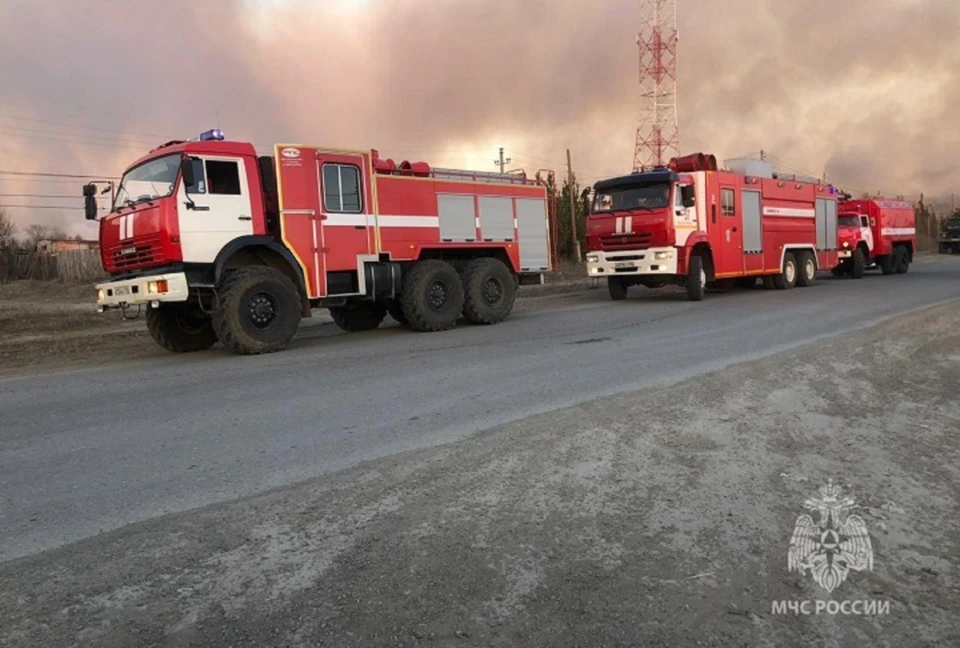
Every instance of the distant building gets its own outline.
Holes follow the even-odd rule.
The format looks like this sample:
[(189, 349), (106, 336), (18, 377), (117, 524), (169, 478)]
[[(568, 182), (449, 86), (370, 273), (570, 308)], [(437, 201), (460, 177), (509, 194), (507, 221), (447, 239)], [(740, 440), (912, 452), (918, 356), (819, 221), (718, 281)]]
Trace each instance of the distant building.
[(37, 242), (37, 252), (49, 254), (55, 254), (65, 252), (83, 250), (99, 250), (99, 242), (95, 240), (59, 239), (46, 239)]

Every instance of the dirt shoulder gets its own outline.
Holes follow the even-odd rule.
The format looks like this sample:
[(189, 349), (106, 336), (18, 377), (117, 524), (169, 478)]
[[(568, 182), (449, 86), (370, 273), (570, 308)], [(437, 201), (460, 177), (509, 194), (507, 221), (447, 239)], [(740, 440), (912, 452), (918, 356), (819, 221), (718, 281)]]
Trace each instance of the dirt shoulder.
[[(195, 646), (498, 646), (959, 645), (960, 641), (960, 400), (960, 314), (954, 304), (661, 388), (613, 397), (513, 423), (446, 446), (406, 453), (265, 495), (137, 524), (54, 551), (0, 565), (0, 645)], [(787, 571), (788, 544), (805, 501), (831, 478), (859, 504), (875, 554), (872, 570), (854, 571), (829, 595), (808, 575)], [(889, 605), (889, 614), (777, 614), (773, 602), (827, 606), (830, 601)]]

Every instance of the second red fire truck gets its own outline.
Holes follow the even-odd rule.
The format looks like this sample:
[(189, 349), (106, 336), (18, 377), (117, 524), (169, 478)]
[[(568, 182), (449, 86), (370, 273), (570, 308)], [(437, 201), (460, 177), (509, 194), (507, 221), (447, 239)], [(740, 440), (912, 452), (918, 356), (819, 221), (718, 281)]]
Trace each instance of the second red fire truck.
[[(147, 327), (156, 341), (170, 351), (196, 351), (219, 343), (239, 353), (264, 353), (284, 348), (313, 307), (327, 307), (338, 326), (350, 332), (377, 328), (387, 314), (416, 331), (437, 331), (453, 327), (461, 317), (474, 324), (494, 324), (509, 316), (519, 284), (542, 283), (542, 273), (551, 268), (545, 186), (519, 173), (490, 173), (433, 168), (426, 163), (381, 159), (375, 151), (350, 151), (303, 145), (277, 145), (273, 156), (258, 156), (253, 144), (227, 141), (215, 129), (194, 140), (165, 143), (131, 165), (119, 183), (110, 213), (100, 220), (100, 255), (111, 280), (97, 286), (99, 308), (146, 307)], [(96, 185), (84, 186), (87, 218), (97, 218)]]
[(701, 300), (709, 286), (754, 285), (759, 278), (768, 287), (783, 289), (813, 284), (818, 270), (832, 270), (838, 263), (837, 221), (839, 192), (832, 186), (808, 179), (778, 175), (767, 161), (747, 159), (728, 160), (726, 170), (719, 170), (714, 156), (701, 153), (673, 159), (668, 166), (596, 182), (587, 222), (587, 265), (589, 277), (606, 279), (611, 299), (624, 299), (630, 286), (657, 287), (672, 283), (683, 286), (691, 300)]
[(878, 267), (884, 275), (906, 273), (912, 260), (916, 245), (915, 213), (913, 207), (906, 201), (878, 198), (861, 200), (842, 200), (839, 205), (838, 231), (840, 248), (839, 263), (832, 271), (835, 276), (847, 275), (857, 278), (863, 277), (867, 268), (873, 266)]

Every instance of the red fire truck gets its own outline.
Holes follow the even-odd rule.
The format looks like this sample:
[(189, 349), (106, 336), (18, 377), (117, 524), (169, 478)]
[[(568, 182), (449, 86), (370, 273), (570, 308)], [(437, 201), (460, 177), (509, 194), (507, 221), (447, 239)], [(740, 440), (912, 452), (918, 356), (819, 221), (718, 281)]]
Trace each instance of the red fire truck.
[[(112, 279), (97, 286), (99, 309), (146, 307), (146, 321), (153, 338), (171, 352), (207, 349), (217, 341), (238, 353), (266, 353), (284, 348), (313, 307), (327, 307), (337, 325), (348, 331), (374, 329), (390, 313), (394, 319), (417, 331), (438, 331), (453, 327), (461, 316), (473, 324), (496, 324), (510, 314), (518, 285), (540, 283), (550, 264), (545, 186), (521, 173), (493, 173), (431, 168), (427, 163), (381, 159), (376, 151), (354, 151), (302, 145), (277, 145), (273, 156), (258, 156), (252, 144), (226, 141), (216, 129), (189, 141), (167, 142), (131, 165), (120, 180), (110, 213), (99, 221), (102, 264)], [(96, 185), (85, 185), (87, 219), (97, 218)]]
[(684, 286), (690, 300), (701, 300), (708, 287), (731, 287), (736, 283), (753, 286), (759, 276), (767, 287), (782, 289), (813, 284), (818, 270), (830, 270), (837, 265), (837, 189), (814, 180), (778, 175), (767, 161), (747, 159), (727, 160), (727, 170), (718, 170), (715, 156), (700, 153), (671, 160), (668, 166), (596, 182), (587, 222), (587, 264), (589, 277), (606, 278), (611, 299), (625, 299), (629, 286), (657, 287), (672, 283)]
[(866, 200), (843, 200), (839, 203), (838, 230), (840, 248), (838, 265), (832, 270), (835, 276), (848, 275), (854, 278), (862, 278), (867, 267), (878, 266), (884, 275), (906, 273), (912, 260), (916, 245), (915, 212), (909, 202), (879, 198)]

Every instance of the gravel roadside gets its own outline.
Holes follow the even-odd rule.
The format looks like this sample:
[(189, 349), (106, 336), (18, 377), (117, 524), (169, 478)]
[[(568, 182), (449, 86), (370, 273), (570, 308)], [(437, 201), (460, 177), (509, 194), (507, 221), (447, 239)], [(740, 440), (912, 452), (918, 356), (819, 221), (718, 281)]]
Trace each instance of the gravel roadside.
[[(609, 398), (506, 425), (457, 443), (393, 457), (256, 497), (144, 522), (52, 551), (0, 565), (0, 645), (33, 646), (318, 646), (496, 646), (959, 645), (960, 602), (960, 400), (960, 314), (953, 303), (861, 331), (655, 389)], [(873, 569), (853, 572), (831, 593), (787, 567), (788, 544), (805, 501), (832, 478), (858, 505), (872, 541)], [(829, 614), (830, 603), (870, 602), (886, 614)], [(820, 614), (782, 613), (774, 605), (806, 602)]]

